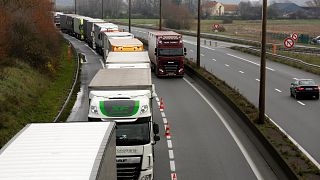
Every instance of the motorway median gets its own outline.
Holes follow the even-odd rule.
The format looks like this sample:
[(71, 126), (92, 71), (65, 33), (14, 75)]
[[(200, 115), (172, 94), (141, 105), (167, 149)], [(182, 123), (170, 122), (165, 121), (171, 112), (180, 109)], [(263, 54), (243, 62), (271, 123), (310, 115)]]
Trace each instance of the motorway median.
[[(7, 142), (22, 128), (27, 124), (31, 123), (48, 122), (52, 122), (61, 108), (70, 92), (70, 88), (73, 83), (73, 79), (76, 68), (76, 56), (74, 51), (70, 53), (69, 58), (68, 57), (68, 43), (63, 41), (63, 47), (60, 52), (61, 52), (59, 66), (54, 75), (47, 75), (36, 70), (26, 63), (19, 60), (12, 60), (11, 64), (0, 68), (0, 101), (1, 105), (0, 110), (0, 148)], [(72, 106), (68, 106), (65, 111), (71, 110)], [(63, 116), (63, 120), (67, 116)], [(73, 104), (71, 99), (70, 104)], [(75, 98), (73, 98), (74, 103)]]

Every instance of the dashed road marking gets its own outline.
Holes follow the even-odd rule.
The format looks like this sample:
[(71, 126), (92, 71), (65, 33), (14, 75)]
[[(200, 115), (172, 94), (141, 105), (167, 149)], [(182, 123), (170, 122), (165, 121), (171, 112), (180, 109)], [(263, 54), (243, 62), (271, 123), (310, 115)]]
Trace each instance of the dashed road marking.
[(204, 54), (200, 54), (202, 56), (206, 56)]
[(216, 59), (212, 59), (214, 61), (218, 61)]
[(172, 149), (172, 141), (171, 140), (167, 140), (167, 144), (169, 149)]
[(254, 79), (259, 82), (260, 82), (260, 79)]
[(298, 103), (304, 106), (307, 105), (301, 102), (301, 101), (297, 101)]
[(298, 80), (298, 78), (293, 78), (294, 80)]
[(244, 74), (244, 72), (243, 71), (239, 71), (239, 73)]
[(162, 119), (163, 118), (167, 117), (166, 116), (164, 112), (161, 112)]
[(229, 67), (231, 65), (225, 64), (226, 67)]
[(276, 91), (281, 93), (282, 91), (278, 89), (275, 89)]
[(175, 172), (175, 161), (170, 160), (170, 168), (172, 172)]
[(173, 150), (169, 150), (169, 157), (170, 159), (174, 159), (174, 155)]
[(190, 51), (190, 52), (194, 52), (191, 48)]
[[(255, 65), (260, 66), (260, 64), (254, 62), (240, 57), (227, 53), (227, 55), (231, 56), (238, 59), (251, 63)], [(272, 71), (276, 71), (274, 69), (267, 67), (265, 68)]]

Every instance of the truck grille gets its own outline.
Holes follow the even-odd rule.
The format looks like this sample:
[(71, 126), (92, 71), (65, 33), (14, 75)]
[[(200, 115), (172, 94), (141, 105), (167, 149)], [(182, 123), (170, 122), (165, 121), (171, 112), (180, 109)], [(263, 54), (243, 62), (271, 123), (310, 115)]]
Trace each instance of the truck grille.
[(139, 177), (141, 169), (141, 157), (117, 157), (117, 179), (120, 180), (137, 180)]
[(167, 73), (170, 72), (177, 72), (177, 71), (179, 67), (179, 61), (167, 61), (165, 62), (164, 63), (164, 68)]

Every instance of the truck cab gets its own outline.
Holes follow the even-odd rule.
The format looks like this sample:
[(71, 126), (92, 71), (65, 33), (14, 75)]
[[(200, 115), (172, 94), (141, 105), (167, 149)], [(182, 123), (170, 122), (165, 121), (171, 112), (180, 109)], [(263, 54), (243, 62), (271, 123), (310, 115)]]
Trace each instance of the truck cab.
[(154, 32), (149, 32), (148, 36), (149, 54), (156, 76), (178, 76), (183, 77), (184, 73), (184, 61), (186, 53), (186, 49), (184, 48), (182, 39), (182, 35), (179, 34), (172, 31), (158, 31)]

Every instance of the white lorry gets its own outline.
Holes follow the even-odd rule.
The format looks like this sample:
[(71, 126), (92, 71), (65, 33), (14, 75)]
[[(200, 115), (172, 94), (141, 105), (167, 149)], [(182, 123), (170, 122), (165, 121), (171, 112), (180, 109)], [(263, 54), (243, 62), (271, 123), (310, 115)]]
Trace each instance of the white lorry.
[(150, 65), (150, 61), (149, 56), (147, 51), (143, 51), (141, 52), (110, 52), (106, 60), (106, 68), (151, 68)]
[(57, 179), (78, 180), (116, 180), (116, 145), (115, 122), (75, 122), (73, 123), (38, 123), (30, 124), (25, 127), (8, 142), (0, 151), (0, 179), (13, 180), (53, 180)]
[(100, 19), (87, 19), (89, 20), (84, 20), (84, 28), (85, 40), (88, 44), (88, 45), (94, 49), (95, 49), (95, 45), (94, 30), (94, 25), (96, 24), (103, 23), (107, 23), (104, 20)]
[(95, 48), (98, 53), (102, 55), (103, 53), (102, 49), (103, 47), (103, 33), (106, 32), (118, 32), (118, 26), (112, 23), (98, 23), (94, 24), (94, 36)]
[(141, 69), (101, 69), (98, 72), (89, 84), (89, 113), (88, 115), (89, 121), (107, 121), (116, 122), (116, 132), (117, 136), (116, 141), (117, 147), (117, 175), (119, 179), (126, 179), (126, 178), (138, 180), (153, 179), (154, 145), (161, 138), (155, 134), (159, 134), (159, 126), (153, 122), (152, 103), (152, 99), (154, 96), (154, 88), (151, 82), (151, 72), (149, 68)]
[(104, 54), (104, 59), (106, 60), (108, 54), (109, 44), (109, 39), (133, 39), (134, 37), (134, 35), (128, 32), (104, 32), (103, 35), (103, 49), (102, 47)]

